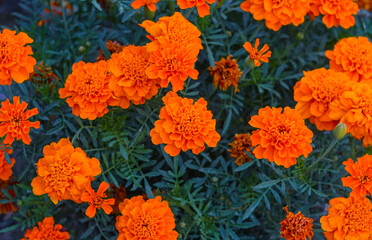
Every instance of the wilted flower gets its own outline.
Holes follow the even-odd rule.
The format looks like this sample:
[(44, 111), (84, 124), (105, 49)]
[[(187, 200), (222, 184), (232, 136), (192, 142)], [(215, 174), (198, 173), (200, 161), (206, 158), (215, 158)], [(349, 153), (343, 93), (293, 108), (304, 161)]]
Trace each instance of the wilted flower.
[(110, 205), (114, 205), (116, 199), (112, 198), (107, 199), (106, 200), (107, 196), (104, 192), (109, 188), (109, 184), (106, 182), (101, 182), (101, 183), (96, 193), (89, 184), (86, 188), (86, 192), (83, 193), (81, 198), (82, 202), (88, 202), (89, 206), (86, 210), (86, 214), (89, 218), (93, 218), (94, 217), (96, 213), (96, 209), (100, 209), (102, 208), (107, 215), (111, 213), (113, 209)]
[(42, 222), (38, 222), (38, 227), (35, 226), (32, 230), (27, 229), (26, 232), (25, 236), (20, 240), (39, 240), (43, 239), (52, 240), (65, 240), (70, 239), (70, 237), (69, 233), (65, 231), (61, 231), (63, 227), (62, 225), (58, 224), (54, 225), (54, 219), (51, 215), (51, 217), (46, 217)]
[(288, 211), (288, 206), (287, 206), (283, 208), (287, 213), (286, 219), (284, 219), (281, 223), (281, 237), (286, 239), (287, 240), (306, 240), (307, 238), (312, 239), (312, 238), (314, 234), (312, 230), (313, 228), (313, 219), (305, 217), (299, 210), (299, 212), (295, 214), (291, 212)]
[(3, 192), (4, 191), (8, 192), (8, 193), (13, 199), (16, 195), (14, 190), (10, 189), (7, 188), (8, 185), (15, 184), (12, 182), (8, 181), (4, 181), (0, 179), (0, 200), (7, 200), (10, 202), (4, 203), (0, 203), (0, 214), (6, 214), (18, 210), (18, 207), (14, 205), (14, 203), (9, 200), (12, 200), (8, 198)]
[(228, 151), (230, 152), (230, 156), (236, 159), (235, 163), (239, 166), (243, 164), (252, 160), (249, 155), (246, 154), (247, 151), (253, 155), (253, 153), (251, 149), (252, 148), (251, 135), (250, 133), (246, 133), (244, 134), (235, 134), (234, 139), (234, 141), (228, 144), (232, 147)]
[(11, 164), (9, 164), (6, 160), (5, 156), (4, 147), (6, 150), (7, 154), (11, 154), (13, 151), (13, 150), (10, 145), (5, 145), (2, 143), (0, 143), (0, 182), (1, 180), (5, 181), (9, 180), (12, 174), (12, 167), (13, 167), (15, 163), (15, 159), (13, 158), (9, 158), (11, 162)]
[(372, 4), (371, 0), (358, 0), (358, 4), (360, 9), (364, 9), (368, 11), (371, 11), (372, 9)]
[[(106, 45), (107, 50), (111, 53), (109, 54), (120, 53), (122, 51), (125, 46), (120, 45), (118, 42), (114, 41), (108, 40), (105, 45)], [(99, 51), (99, 55), (96, 60), (97, 62), (103, 60), (108, 60), (101, 49)]]
[(269, 62), (268, 58), (271, 57), (271, 51), (268, 51), (269, 49), (268, 45), (266, 43), (263, 47), (259, 52), (258, 47), (260, 42), (258, 37), (255, 42), (255, 47), (252, 46), (251, 43), (247, 42), (242, 46), (247, 50), (250, 55), (250, 59), (253, 61), (254, 61), (255, 66), (259, 66), (261, 65), (261, 61), (267, 63)]

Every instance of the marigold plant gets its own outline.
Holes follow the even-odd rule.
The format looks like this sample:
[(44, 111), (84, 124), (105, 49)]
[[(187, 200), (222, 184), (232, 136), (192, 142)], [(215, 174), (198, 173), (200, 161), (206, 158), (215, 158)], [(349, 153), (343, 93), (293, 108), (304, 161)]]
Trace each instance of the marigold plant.
[[(123, 50), (124, 46), (123, 46), (119, 43), (116, 41), (108, 40), (105, 45), (107, 49), (110, 53), (110, 54), (119, 53)], [(102, 50), (100, 48), (99, 52), (99, 56), (96, 59), (97, 63), (98, 62), (102, 60), (108, 60), (106, 56), (104, 54)]]
[(16, 138), (16, 140), (22, 140), (25, 144), (29, 145), (31, 141), (29, 134), (31, 128), (39, 129), (40, 125), (40, 121), (32, 122), (27, 119), (33, 116), (38, 114), (37, 108), (25, 111), (28, 105), (25, 101), (20, 102), (20, 98), (17, 96), (13, 96), (13, 104), (10, 103), (9, 99), (7, 99), (1, 103), (0, 114), (0, 136), (2, 137), (6, 135), (6, 137), (2, 143), (8, 144), (12, 144)]
[(271, 57), (271, 51), (268, 51), (269, 49), (268, 45), (266, 43), (261, 50), (258, 50), (258, 47), (260, 43), (259, 38), (257, 38), (255, 42), (255, 47), (253, 48), (252, 44), (248, 42), (246, 42), (243, 46), (247, 51), (250, 55), (250, 59), (254, 62), (255, 66), (260, 66), (262, 61), (263, 62), (267, 63), (269, 62), (268, 58)]
[(346, 74), (322, 68), (311, 71), (304, 71), (304, 77), (294, 85), (294, 99), (297, 103), (295, 108), (304, 119), (308, 119), (311, 123), (315, 124), (318, 130), (333, 130), (339, 121), (331, 119), (329, 116), (329, 104), (334, 101), (339, 99), (342, 94), (350, 85), (350, 80)]
[(210, 15), (210, 7), (208, 4), (216, 3), (214, 2), (217, 0), (177, 0), (177, 3), (181, 9), (186, 9), (194, 7), (194, 6), (197, 7), (198, 14), (200, 17), (204, 17), (208, 15)]
[(43, 239), (54, 240), (65, 240), (70, 239), (70, 234), (66, 231), (61, 231), (63, 227), (61, 224), (55, 224), (55, 222), (53, 216), (49, 217), (44, 218), (42, 222), (38, 222), (38, 227), (35, 226), (32, 230), (28, 229), (27, 229), (23, 239), (20, 240), (39, 240)]
[(151, 139), (154, 144), (166, 144), (165, 149), (164, 147), (165, 152), (172, 156), (177, 156), (181, 150), (184, 151), (191, 149), (194, 154), (198, 154), (205, 149), (205, 144), (211, 147), (215, 147), (220, 139), (220, 135), (215, 131), (216, 120), (212, 119), (213, 115), (211, 111), (207, 110), (207, 102), (202, 98), (195, 102), (191, 99), (179, 97), (175, 92), (168, 92), (162, 99), (165, 105), (165, 106), (161, 108), (159, 116), (160, 120), (155, 121), (155, 127), (150, 132)]
[(0, 210), (0, 214), (5, 214), (19, 210), (18, 209), (18, 207), (12, 202), (8, 200), (10, 200), (3, 192), (3, 191), (8, 193), (9, 196), (13, 198), (15, 197), (15, 191), (12, 189), (8, 189), (8, 185), (14, 184), (13, 182), (9, 181), (4, 181), (0, 179), (0, 200), (6, 200), (10, 202), (2, 203), (0, 202)]
[(274, 161), (277, 165), (281, 165), (287, 168), (295, 164), (297, 157), (302, 156), (307, 157), (310, 152), (312, 152), (312, 148), (311, 144), (313, 135), (312, 131), (307, 128), (303, 119), (297, 111), (288, 107), (284, 107), (284, 111), (282, 114), (282, 108), (272, 108), (268, 107), (262, 108), (258, 111), (258, 115), (253, 116), (249, 122), (250, 125), (258, 129), (253, 132), (251, 138), (253, 146), (257, 146), (253, 152), (256, 158), (260, 159), (265, 158), (272, 162)]
[(372, 44), (367, 37), (350, 37), (348, 38), (344, 38), (337, 42), (334, 47), (334, 50), (330, 50), (326, 51), (326, 55), (330, 60), (330, 68), (336, 70), (334, 71), (343, 72), (349, 76), (353, 81), (358, 82), (372, 80)]
[(156, 6), (155, 4), (161, 0), (134, 0), (131, 4), (132, 8), (137, 9), (141, 8), (142, 6), (146, 6), (149, 10), (155, 12), (156, 10)]
[(232, 147), (228, 150), (230, 153), (231, 158), (236, 158), (235, 163), (239, 166), (243, 164), (252, 160), (251, 158), (246, 152), (253, 154), (252, 150), (250, 149), (252, 148), (251, 135), (250, 133), (247, 133), (243, 134), (235, 134), (234, 139), (234, 141), (228, 144)]
[(89, 206), (86, 210), (86, 214), (89, 218), (93, 218), (94, 217), (96, 213), (96, 209), (100, 209), (102, 208), (107, 215), (111, 213), (113, 209), (110, 205), (114, 205), (116, 199), (112, 198), (107, 199), (107, 194), (106, 196), (105, 191), (109, 188), (109, 184), (106, 182), (101, 182), (97, 191), (96, 193), (89, 184), (86, 188), (86, 192), (83, 193), (81, 198), (82, 202), (88, 202)]
[(119, 206), (121, 215), (116, 218), (116, 228), (119, 232), (118, 240), (152, 239), (176, 240), (179, 234), (174, 230), (175, 226), (175, 221), (174, 216), (167, 202), (162, 200), (160, 196), (145, 201), (142, 196), (137, 196), (130, 199), (125, 199)]
[(9, 158), (11, 162), (11, 164), (10, 164), (6, 161), (4, 149), (5, 147), (7, 154), (11, 154), (13, 151), (13, 150), (10, 145), (4, 145), (2, 142), (0, 145), (0, 180), (7, 181), (11, 177), (12, 173), (12, 167), (13, 167), (15, 163), (15, 159), (13, 158)]
[(239, 92), (238, 86), (239, 80), (242, 73), (239, 68), (239, 66), (237, 63), (236, 59), (232, 59), (232, 55), (228, 55), (226, 59), (223, 56), (219, 62), (215, 61), (215, 67), (210, 66), (208, 69), (210, 73), (213, 78), (213, 85), (217, 87), (217, 86), (222, 90), (226, 90), (231, 86), (235, 87), (234, 88), (234, 92), (235, 94), (238, 90)]
[(312, 230), (313, 228), (313, 219), (305, 217), (299, 210), (299, 212), (295, 214), (291, 212), (288, 211), (288, 206), (287, 206), (283, 208), (287, 213), (286, 218), (281, 223), (281, 237), (286, 239), (287, 240), (301, 240), (312, 239), (312, 238), (314, 234)]
[(368, 198), (359, 198), (351, 196), (347, 198), (341, 197), (335, 198), (330, 200), (329, 204), (331, 205), (328, 211), (328, 215), (320, 217), (321, 226), (324, 231), (324, 235), (327, 240), (342, 240), (347, 239), (370, 240), (372, 236), (372, 204)]
[(85, 152), (80, 148), (74, 148), (68, 138), (61, 138), (58, 143), (53, 142), (43, 148), (44, 157), (40, 159), (36, 164), (37, 168), (37, 176), (32, 180), (31, 184), (33, 192), (36, 195), (48, 194), (52, 202), (56, 204), (60, 201), (69, 199), (78, 203), (82, 202), (81, 197), (85, 190), (94, 179), (94, 177), (101, 173), (100, 163), (98, 159), (87, 157)]

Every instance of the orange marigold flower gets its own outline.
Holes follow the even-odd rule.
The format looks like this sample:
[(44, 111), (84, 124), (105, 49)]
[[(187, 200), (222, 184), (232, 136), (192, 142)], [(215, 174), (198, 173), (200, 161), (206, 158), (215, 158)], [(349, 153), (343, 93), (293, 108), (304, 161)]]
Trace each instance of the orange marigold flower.
[(226, 59), (222, 57), (220, 61), (219, 62), (215, 61), (215, 67), (210, 66), (208, 69), (209, 70), (211, 75), (214, 77), (213, 81), (213, 85), (218, 86), (219, 86), (220, 89), (225, 90), (231, 86), (235, 87), (234, 88), (234, 92), (235, 94), (238, 90), (239, 92), (238, 86), (239, 80), (242, 73), (239, 68), (239, 66), (237, 63), (236, 59), (231, 59), (232, 57), (230, 54)]
[(179, 5), (180, 9), (186, 9), (191, 8), (195, 6), (197, 7), (198, 14), (200, 17), (204, 17), (208, 15), (210, 15), (210, 6), (207, 4), (211, 4), (215, 2), (215, 0), (177, 0), (177, 4)]
[(112, 90), (109, 88), (110, 76), (108, 73), (108, 64), (104, 60), (97, 63), (85, 63), (81, 61), (72, 65), (72, 73), (67, 78), (64, 88), (59, 89), (60, 98), (67, 98), (66, 101), (71, 108), (74, 115), (79, 116), (83, 119), (95, 120), (98, 117), (101, 117), (108, 112), (107, 106), (113, 106), (118, 104), (118, 100), (114, 98)]
[(310, 14), (313, 16), (319, 16), (319, 14), (324, 15), (322, 19), (323, 22), (328, 28), (340, 26), (346, 29), (351, 27), (355, 25), (355, 19), (353, 15), (357, 14), (359, 9), (358, 4), (353, 0), (311, 0)]
[(346, 239), (365, 240), (370, 240), (372, 236), (372, 204), (368, 198), (358, 198), (351, 196), (348, 198), (344, 198), (342, 197), (331, 199), (329, 203), (331, 205), (328, 211), (328, 216), (322, 216), (320, 220), (321, 226), (324, 231), (325, 238), (328, 240), (342, 240)]
[(251, 135), (250, 133), (247, 133), (243, 134), (235, 134), (234, 139), (234, 141), (228, 144), (232, 147), (228, 151), (230, 152), (230, 156), (236, 159), (235, 163), (239, 166), (247, 162), (250, 162), (251, 160), (250, 156), (245, 153), (245, 151), (251, 153), (253, 156), (253, 153), (251, 149), (252, 148)]
[(156, 95), (160, 87), (159, 78), (150, 79), (146, 74), (146, 70), (151, 64), (149, 61), (149, 56), (144, 46), (137, 46), (131, 45), (126, 47), (119, 53), (113, 54), (110, 60), (108, 61), (109, 65), (109, 69), (112, 74), (109, 86), (119, 100), (120, 101), (119, 105), (124, 109), (129, 107), (130, 101), (135, 104), (144, 104), (146, 99), (150, 99), (155, 95)]
[(98, 159), (87, 157), (85, 152), (80, 148), (74, 148), (68, 138), (63, 138), (57, 143), (53, 142), (43, 148), (44, 157), (42, 158), (36, 163), (38, 176), (33, 179), (31, 183), (35, 195), (42, 195), (47, 193), (54, 204), (56, 204), (60, 201), (70, 199), (78, 203), (81, 203), (81, 195), (94, 179), (94, 177), (101, 173), (100, 163)]
[(172, 84), (172, 91), (176, 92), (184, 89), (184, 81), (186, 81), (188, 77), (190, 77), (195, 80), (198, 78), (199, 73), (194, 67), (195, 62), (197, 61), (197, 57), (199, 50), (190, 46), (184, 46), (175, 42), (170, 43), (166, 43), (162, 44), (162, 47), (151, 53), (150, 56), (149, 61), (151, 65), (146, 69), (146, 73), (149, 78), (154, 79), (161, 79), (160, 83), (161, 87), (167, 87), (170, 81)]
[(191, 149), (194, 154), (198, 154), (205, 149), (205, 143), (211, 147), (215, 147), (220, 139), (220, 135), (215, 131), (216, 120), (212, 119), (213, 115), (211, 111), (207, 109), (207, 103), (202, 97), (194, 103), (193, 99), (183, 98), (179, 97), (175, 92), (168, 92), (162, 99), (165, 105), (165, 106), (161, 108), (159, 116), (160, 120), (155, 121), (155, 127), (150, 132), (152, 142), (157, 145), (162, 143), (166, 144), (164, 149), (169, 155), (174, 156), (178, 155), (182, 149), (183, 152)]
[(360, 9), (364, 9), (368, 11), (371, 11), (372, 9), (372, 2), (369, 0), (358, 0), (358, 5)]
[(113, 210), (113, 214), (116, 214), (120, 212), (119, 209), (119, 204), (124, 201), (124, 200), (126, 197), (126, 189), (119, 184), (119, 188), (115, 186), (115, 185), (111, 183), (110, 185), (109, 196), (113, 197), (115, 200), (115, 202), (113, 206), (112, 205)]
[(259, 130), (254, 131), (251, 137), (252, 143), (253, 146), (257, 146), (253, 152), (256, 158), (260, 159), (265, 158), (272, 162), (274, 161), (277, 165), (282, 165), (287, 168), (295, 164), (296, 164), (296, 158), (302, 155), (306, 158), (312, 150), (311, 144), (313, 135), (312, 131), (307, 128), (303, 119), (297, 111), (288, 107), (284, 107), (284, 111), (282, 114), (282, 108), (272, 108), (268, 107), (262, 108), (258, 111), (258, 115), (253, 116), (249, 122), (252, 127), (259, 128)]
[(175, 226), (175, 221), (174, 216), (167, 202), (162, 200), (160, 196), (145, 201), (142, 196), (137, 196), (130, 199), (126, 199), (118, 206), (122, 215), (116, 218), (116, 227), (119, 232), (118, 240), (127, 240), (144, 239), (153, 240), (157, 239), (168, 240), (176, 240), (179, 234), (174, 230)]
[(143, 6), (146, 6), (150, 11), (155, 12), (156, 10), (156, 6), (155, 4), (161, 0), (134, 0), (131, 5), (133, 9), (138, 9)]
[(25, 144), (29, 145), (31, 141), (29, 134), (31, 127), (37, 129), (41, 126), (39, 121), (33, 122), (28, 121), (29, 118), (33, 116), (38, 114), (37, 108), (25, 111), (28, 105), (25, 101), (20, 102), (19, 96), (13, 96), (13, 104), (10, 103), (9, 99), (7, 99), (1, 103), (0, 114), (0, 137), (7, 136), (4, 140), (4, 144), (12, 144), (15, 139), (19, 140), (21, 139)]
[(372, 134), (371, 130), (372, 118), (372, 88), (369, 84), (365, 83), (357, 83), (352, 85), (351, 84), (351, 88), (343, 93), (338, 100), (336, 100), (329, 104), (329, 117), (334, 120), (339, 121), (347, 125), (347, 131), (353, 135), (356, 139), (361, 140), (363, 137), (363, 142), (364, 146), (372, 145)]
[(358, 82), (371, 79), (372, 82), (372, 43), (365, 37), (351, 37), (342, 39), (334, 46), (334, 50), (330, 50), (326, 51), (326, 55), (330, 60), (330, 68), (336, 71), (346, 73), (353, 81)]
[(15, 196), (15, 191), (7, 188), (7, 185), (14, 184), (13, 182), (8, 181), (4, 181), (0, 179), (0, 200), (6, 200), (10, 202), (4, 203), (0, 203), (0, 214), (5, 214), (19, 210), (18, 209), (18, 207), (14, 205), (14, 203), (9, 200), (12, 200), (8, 198), (3, 192), (3, 191), (7, 191), (12, 198), (16, 197)]
[(44, 218), (42, 222), (38, 222), (38, 227), (35, 226), (32, 230), (27, 229), (26, 232), (25, 236), (20, 240), (39, 240), (43, 239), (54, 240), (63, 240), (70, 239), (70, 237), (69, 233), (65, 231), (61, 231), (63, 227), (62, 225), (58, 224), (54, 225), (54, 219), (51, 215), (51, 217), (48, 217)]
[(303, 119), (308, 119), (311, 123), (315, 124), (318, 130), (333, 130), (339, 122), (338, 120), (332, 120), (329, 116), (329, 104), (334, 101), (337, 100), (348, 87), (350, 81), (347, 75), (333, 70), (326, 70), (325, 68), (321, 68), (312, 71), (304, 72), (304, 77), (299, 81), (298, 81), (294, 87), (294, 99), (297, 103), (295, 109), (299, 112)]
[[(108, 40), (106, 44), (106, 47), (108, 51), (112, 54), (115, 53), (119, 53), (123, 50), (124, 46), (120, 45), (118, 42), (114, 41)], [(97, 62), (103, 60), (108, 60), (101, 49), (99, 51), (99, 55), (96, 60)]]
[(0, 180), (8, 181), (12, 174), (12, 167), (13, 167), (15, 163), (15, 159), (14, 158), (10, 158), (11, 164), (9, 164), (6, 160), (5, 156), (4, 147), (6, 150), (7, 154), (11, 154), (13, 151), (13, 150), (10, 145), (5, 145), (2, 143), (0, 143)]
[(252, 43), (247, 42), (242, 46), (247, 50), (250, 55), (250, 59), (253, 61), (254, 61), (255, 66), (259, 66), (261, 65), (261, 61), (267, 63), (269, 62), (268, 58), (271, 57), (271, 51), (268, 51), (269, 49), (268, 45), (266, 43), (260, 51), (258, 51), (258, 47), (260, 42), (258, 37), (255, 42), (255, 48), (250, 44)]
[(103, 199), (108, 197), (107, 196), (104, 192), (109, 188), (109, 184), (106, 182), (102, 182), (99, 187), (96, 193), (89, 184), (86, 188), (86, 192), (83, 193), (81, 199), (84, 202), (88, 202), (89, 206), (86, 210), (86, 214), (89, 218), (93, 218), (94, 217), (96, 213), (96, 209), (101, 209), (101, 207), (108, 216), (111, 213), (113, 209), (110, 205), (114, 205), (115, 201), (115, 198)]
[(299, 212), (295, 214), (291, 212), (288, 211), (288, 206), (287, 206), (283, 208), (287, 213), (286, 218), (281, 223), (281, 237), (286, 239), (287, 240), (306, 240), (307, 238), (312, 239), (312, 238), (314, 234), (312, 231), (313, 227), (313, 219), (305, 217), (299, 210)]
[(310, 8), (310, 0), (280, 0), (282, 1), (274, 0), (245, 0), (240, 6), (243, 11), (250, 12), (255, 20), (261, 20), (265, 19), (265, 23), (267, 28), (277, 31), (281, 28), (282, 25), (287, 25), (292, 24), (296, 26), (303, 23), (306, 15)]
[(180, 13), (176, 12), (173, 16), (169, 17), (161, 17), (156, 23), (152, 21), (148, 20), (144, 21), (140, 26), (144, 28), (150, 34), (146, 37), (152, 41), (146, 45), (147, 52), (152, 52), (156, 50), (160, 47), (160, 42), (164, 42), (165, 40), (168, 42), (177, 42), (185, 46), (192, 45), (192, 48), (203, 49), (200, 37), (201, 33), (196, 26), (195, 26), (190, 22)]
[(12, 82), (12, 78), (16, 83), (21, 83), (29, 78), (29, 74), (33, 72), (36, 61), (32, 56), (33, 52), (31, 46), (23, 46), (34, 41), (25, 33), (21, 31), (17, 36), (15, 31), (11, 31), (8, 29), (3, 29), (3, 32), (0, 31), (0, 85), (10, 85)]
[(366, 155), (360, 158), (355, 162), (349, 158), (348, 161), (344, 161), (345, 169), (352, 176), (343, 177), (342, 180), (344, 186), (352, 189), (351, 195), (358, 197), (364, 197), (372, 193), (372, 155)]

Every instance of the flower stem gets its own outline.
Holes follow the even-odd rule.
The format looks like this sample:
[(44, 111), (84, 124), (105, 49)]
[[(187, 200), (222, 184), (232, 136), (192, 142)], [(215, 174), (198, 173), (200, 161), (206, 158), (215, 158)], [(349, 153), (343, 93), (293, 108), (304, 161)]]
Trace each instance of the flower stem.
[(326, 157), (326, 156), (332, 149), (338, 141), (337, 139), (333, 139), (332, 141), (326, 150), (317, 160), (318, 161), (316, 161), (308, 168), (310, 169), (312, 168), (323, 159)]

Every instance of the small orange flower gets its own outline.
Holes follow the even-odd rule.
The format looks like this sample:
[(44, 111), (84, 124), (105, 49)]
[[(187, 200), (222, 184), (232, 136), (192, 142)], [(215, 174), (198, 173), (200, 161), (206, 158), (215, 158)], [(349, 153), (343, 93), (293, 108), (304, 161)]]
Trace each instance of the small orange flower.
[(236, 159), (235, 163), (239, 166), (247, 162), (250, 162), (251, 160), (250, 156), (245, 153), (245, 151), (251, 153), (253, 156), (253, 153), (251, 149), (252, 148), (251, 135), (250, 133), (247, 133), (243, 134), (235, 134), (233, 142), (228, 144), (232, 147), (228, 151), (230, 152), (230, 156)]
[(371, 130), (372, 118), (372, 88), (369, 84), (365, 83), (357, 83), (352, 85), (351, 84), (351, 88), (343, 93), (338, 100), (333, 101), (329, 106), (329, 117), (334, 120), (339, 121), (347, 125), (347, 131), (352, 134), (355, 138), (359, 140), (363, 139), (363, 145), (365, 146), (372, 145), (372, 134)]
[[(116, 53), (120, 53), (123, 50), (124, 46), (120, 45), (118, 42), (114, 41), (108, 40), (106, 44), (106, 47), (108, 51), (112, 54)], [(96, 59), (97, 62), (103, 60), (105, 61), (108, 60), (104, 54), (102, 50), (99, 50), (99, 55)]]
[(118, 206), (122, 215), (116, 218), (116, 228), (119, 232), (118, 240), (139, 240), (137, 239), (146, 240), (144, 239), (152, 240), (156, 239), (169, 240), (176, 240), (179, 234), (174, 230), (175, 226), (175, 221), (174, 216), (167, 202), (162, 200), (160, 196), (145, 201), (142, 196), (137, 196), (130, 199), (126, 199)]
[(64, 88), (59, 89), (60, 98), (67, 98), (66, 101), (71, 108), (74, 115), (79, 116), (83, 119), (95, 120), (98, 117), (101, 117), (108, 112), (107, 106), (113, 106), (118, 104), (118, 100), (114, 97), (112, 92), (109, 87), (110, 76), (108, 73), (108, 64), (104, 60), (97, 63), (85, 63), (81, 61), (72, 65), (72, 73), (67, 77)]
[(259, 38), (257, 38), (255, 42), (255, 48), (250, 44), (252, 43), (247, 42), (242, 46), (247, 50), (250, 55), (250, 59), (254, 61), (254, 63), (256, 66), (260, 66), (261, 65), (261, 61), (267, 63), (269, 62), (268, 58), (271, 57), (271, 51), (268, 51), (269, 49), (268, 45), (266, 43), (260, 51), (258, 51), (258, 47), (260, 43)]
[(213, 115), (211, 111), (207, 110), (207, 102), (202, 98), (195, 102), (191, 99), (179, 97), (175, 92), (168, 92), (162, 99), (165, 105), (165, 106), (161, 108), (159, 117), (160, 119), (155, 122), (155, 127), (150, 132), (152, 142), (157, 145), (162, 143), (166, 144), (164, 149), (170, 156), (177, 156), (181, 150), (184, 151), (191, 149), (194, 154), (198, 154), (205, 149), (205, 143), (211, 147), (215, 147), (220, 139), (220, 135), (215, 131), (216, 120), (212, 119)]
[(133, 9), (138, 9), (143, 6), (146, 6), (150, 11), (155, 12), (156, 10), (156, 6), (155, 4), (161, 0), (134, 0), (131, 5)]
[(65, 231), (61, 231), (63, 227), (62, 225), (58, 224), (54, 225), (54, 219), (51, 215), (51, 217), (46, 217), (42, 222), (38, 222), (38, 227), (35, 226), (32, 230), (27, 229), (26, 232), (25, 236), (20, 240), (39, 240), (43, 239), (54, 240), (65, 240), (70, 239), (70, 237), (69, 233)]
[(119, 100), (120, 101), (119, 105), (125, 109), (129, 107), (130, 101), (135, 104), (144, 104), (146, 99), (150, 99), (155, 95), (156, 95), (160, 87), (159, 78), (150, 79), (146, 74), (146, 70), (151, 64), (149, 61), (149, 57), (144, 46), (137, 46), (131, 45), (123, 48), (120, 53), (113, 54), (111, 58), (108, 62), (110, 71), (112, 75), (109, 86)]
[(364, 197), (372, 193), (372, 155), (367, 155), (360, 158), (355, 162), (349, 158), (348, 161), (344, 161), (345, 169), (352, 176), (343, 177), (342, 180), (344, 186), (352, 189), (351, 195), (353, 195), (356, 197)]
[(115, 185), (111, 183), (110, 185), (109, 196), (114, 198), (115, 200), (115, 202), (113, 206), (112, 205), (113, 210), (113, 214), (117, 214), (120, 212), (119, 209), (119, 204), (124, 201), (124, 200), (126, 197), (126, 189), (119, 184), (119, 188), (115, 186)]
[(322, 229), (325, 231), (324, 233), (326, 240), (342, 240), (347, 239), (354, 240), (370, 240), (372, 236), (372, 204), (368, 198), (358, 198), (351, 196), (348, 198), (344, 198), (342, 197), (331, 199), (329, 203), (331, 206), (328, 210), (328, 215), (321, 217), (320, 221)]
[(180, 9), (186, 9), (191, 8), (195, 6), (197, 7), (198, 14), (200, 17), (204, 17), (208, 15), (210, 15), (210, 6), (207, 4), (211, 4), (215, 2), (215, 0), (177, 0), (177, 4), (179, 5)]
[(7, 188), (7, 185), (14, 184), (13, 182), (8, 181), (4, 181), (0, 179), (0, 200), (8, 200), (10, 202), (4, 203), (0, 203), (0, 214), (5, 214), (19, 210), (18, 209), (18, 207), (14, 205), (14, 203), (10, 201), (11, 199), (8, 198), (3, 192), (3, 191), (7, 191), (12, 198), (13, 198), (16, 196), (14, 190), (10, 189)]
[(340, 98), (342, 94), (348, 87), (350, 81), (347, 75), (343, 73), (337, 72), (331, 69), (327, 70), (322, 68), (311, 71), (304, 72), (304, 77), (299, 81), (298, 81), (294, 87), (294, 99), (297, 103), (295, 109), (299, 112), (303, 119), (308, 119), (311, 123), (315, 124), (318, 130), (333, 130), (339, 121), (337, 120), (332, 120), (329, 116), (329, 104), (334, 101)]
[(11, 31), (8, 29), (3, 29), (3, 32), (0, 31), (0, 85), (10, 85), (12, 82), (12, 78), (16, 83), (21, 83), (29, 78), (29, 74), (33, 72), (36, 61), (31, 55), (33, 54), (32, 48), (28, 45), (29, 46), (23, 46), (34, 41), (25, 33), (21, 31), (17, 36), (15, 31)]
[(93, 218), (94, 217), (96, 213), (96, 209), (101, 209), (101, 207), (108, 216), (111, 213), (113, 209), (110, 205), (114, 205), (115, 201), (115, 198), (103, 199), (108, 197), (107, 196), (104, 192), (109, 188), (109, 184), (106, 182), (102, 182), (99, 187), (96, 193), (89, 184), (86, 188), (86, 192), (83, 193), (81, 199), (84, 202), (88, 202), (89, 206), (86, 210), (86, 214), (89, 218)]
[(245, 0), (240, 6), (243, 11), (250, 12), (255, 20), (261, 20), (265, 19), (265, 23), (267, 28), (277, 31), (281, 28), (282, 25), (287, 25), (292, 24), (296, 26), (303, 23), (306, 15), (310, 7), (310, 0), (264, 0)]
[(29, 118), (33, 116), (38, 114), (37, 108), (25, 111), (28, 105), (27, 103), (23, 101), (20, 104), (20, 100), (18, 96), (13, 96), (13, 104), (10, 103), (8, 99), (1, 103), (0, 114), (0, 135), (2, 138), (5, 134), (4, 144), (12, 144), (15, 139), (19, 140), (21, 139), (25, 144), (29, 145), (31, 141), (29, 134), (31, 127), (37, 129), (41, 126), (39, 121), (33, 122), (28, 121)]
[(146, 45), (146, 51), (151, 52), (156, 51), (160, 46), (160, 42), (176, 42), (181, 44), (185, 46), (192, 45), (192, 48), (203, 49), (200, 37), (201, 33), (196, 26), (195, 26), (190, 22), (180, 13), (176, 12), (173, 16), (169, 17), (161, 17), (157, 23), (153, 22), (149, 20), (144, 21), (140, 26), (144, 28), (150, 35), (146, 36), (152, 41)]
[(238, 86), (239, 80), (242, 73), (239, 68), (239, 66), (237, 63), (236, 59), (231, 59), (232, 55), (229, 55), (226, 59), (222, 57), (220, 61), (219, 62), (215, 61), (215, 66), (213, 69), (211, 66), (207, 69), (209, 70), (211, 75), (214, 77), (213, 81), (213, 85), (218, 86), (219, 86), (220, 89), (225, 90), (231, 86), (235, 87), (234, 88), (234, 92), (235, 94), (238, 90), (239, 92)]
[(253, 116), (249, 122), (252, 127), (259, 128), (259, 130), (254, 131), (251, 137), (252, 143), (253, 146), (257, 146), (253, 152), (256, 158), (260, 159), (265, 158), (272, 162), (274, 161), (277, 165), (282, 165), (287, 168), (295, 164), (297, 157), (304, 155), (305, 158), (312, 150), (311, 142), (312, 142), (313, 133), (307, 128), (303, 119), (297, 111), (288, 107), (284, 107), (284, 111), (282, 114), (282, 108), (272, 108), (268, 107), (262, 108), (258, 111), (258, 115)]
[(295, 214), (291, 212), (288, 211), (288, 206), (287, 206), (283, 208), (287, 213), (286, 219), (284, 219), (281, 223), (281, 237), (286, 239), (287, 240), (306, 240), (307, 238), (312, 239), (312, 238), (314, 234), (312, 231), (313, 227), (313, 219), (305, 217), (299, 210), (299, 212)]
[(353, 0), (311, 0), (311, 6), (309, 12), (311, 16), (319, 16), (319, 14), (324, 15), (322, 19), (323, 22), (328, 28), (340, 26), (346, 29), (351, 27), (355, 25), (355, 19), (353, 15), (357, 14), (359, 9), (358, 4)]
[(360, 9), (364, 9), (368, 11), (371, 11), (372, 9), (372, 2), (369, 0), (358, 0), (358, 5)]
[[(12, 167), (13, 167), (15, 163), (15, 159), (14, 158), (10, 158), (11, 164), (10, 164), (6, 161), (4, 149), (4, 144), (2, 143), (0, 143), (0, 180), (4, 180), (5, 181), (9, 180), (12, 174)], [(10, 145), (5, 145), (5, 147), (7, 154), (11, 154), (13, 151)]]
[(87, 157), (85, 152), (80, 148), (74, 148), (68, 138), (63, 138), (57, 143), (53, 142), (43, 148), (44, 157), (42, 158), (36, 163), (38, 176), (33, 179), (31, 183), (34, 195), (42, 195), (47, 193), (54, 204), (56, 204), (60, 201), (70, 199), (78, 203), (81, 203), (81, 197), (86, 188), (94, 178), (96, 176), (101, 173), (100, 163), (98, 159)]
[(334, 46), (334, 50), (330, 50), (326, 51), (326, 55), (330, 60), (330, 68), (336, 70), (334, 71), (343, 72), (348, 75), (351, 79), (356, 82), (360, 82), (366, 80), (372, 80), (372, 44), (367, 37), (350, 37), (342, 39)]

